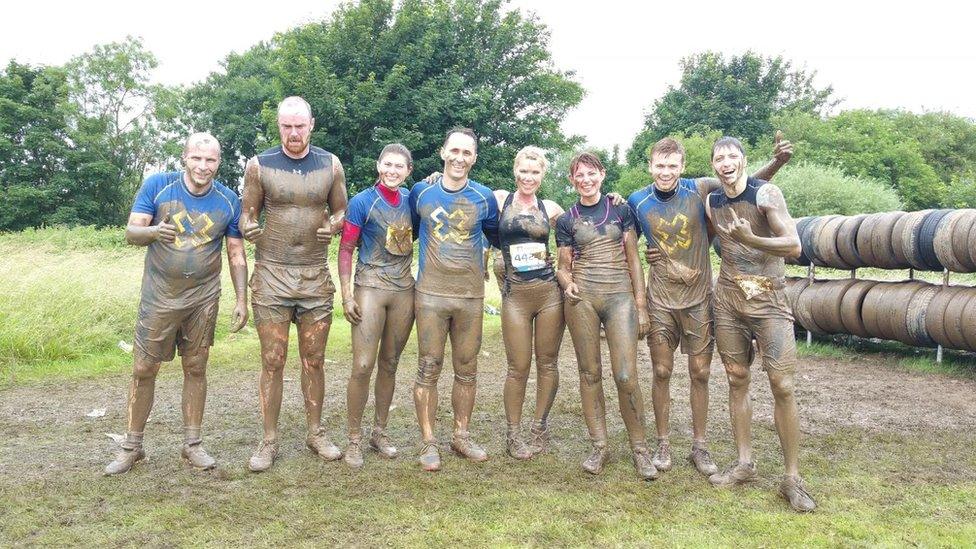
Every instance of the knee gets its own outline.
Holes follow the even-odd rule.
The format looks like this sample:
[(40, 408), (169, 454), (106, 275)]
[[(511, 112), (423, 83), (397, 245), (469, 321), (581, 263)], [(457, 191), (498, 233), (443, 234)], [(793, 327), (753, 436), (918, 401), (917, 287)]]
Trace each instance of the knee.
[(585, 370), (581, 368), (579, 371), (580, 375), (580, 381), (582, 385), (586, 385), (590, 386), (599, 384), (602, 380), (601, 374), (597, 371)]
[(747, 366), (735, 364), (726, 364), (725, 369), (730, 387), (737, 388), (747, 387), (750, 381), (750, 372)]
[(614, 375), (614, 379), (618, 390), (618, 392), (625, 394), (631, 394), (638, 390), (638, 378), (631, 372), (622, 371)]
[(477, 359), (475, 358), (469, 361), (463, 361), (459, 362), (454, 365), (454, 376), (455, 382), (464, 385), (474, 385), (476, 381), (477, 367)]
[(710, 365), (707, 361), (698, 362), (693, 360), (689, 360), (689, 372), (692, 383), (696, 383), (707, 384), (710, 377)]
[(548, 375), (558, 375), (558, 357), (554, 355), (541, 355), (536, 357), (536, 366), (539, 372)]
[(208, 360), (208, 353), (199, 353), (191, 355), (184, 356), (182, 360), (182, 365), (185, 376), (192, 377), (205, 377), (206, 373), (206, 368)]
[(515, 380), (523, 383), (527, 381), (530, 363), (521, 363), (510, 360), (508, 361), (507, 378)]
[(477, 373), (473, 371), (469, 372), (456, 371), (454, 375), (454, 380), (456, 384), (468, 386), (474, 386), (476, 382)]
[(791, 374), (780, 374), (771, 372), (769, 376), (771, 391), (775, 400), (780, 401), (794, 398), (795, 390), (794, 376)]
[(363, 382), (368, 383), (372, 373), (372, 364), (369, 364), (363, 361), (354, 361), (350, 376), (350, 381), (357, 382)]
[(262, 361), (263, 367), (266, 371), (273, 372), (281, 371), (284, 369), (286, 357), (286, 352), (283, 346), (274, 345), (267, 349), (262, 351)]
[(388, 357), (380, 357), (377, 362), (377, 368), (383, 373), (390, 375), (394, 375), (397, 370), (399, 359), (399, 355), (395, 355)]
[(133, 369), (133, 378), (138, 381), (149, 381), (154, 380), (157, 374), (160, 364), (157, 360), (147, 357), (143, 360), (136, 360)]
[(673, 367), (673, 363), (663, 364), (659, 363), (655, 363), (653, 366), (655, 381), (664, 382), (669, 381), (672, 373)]
[(429, 356), (420, 356), (418, 363), (417, 384), (424, 386), (436, 386), (441, 371), (443, 359)]

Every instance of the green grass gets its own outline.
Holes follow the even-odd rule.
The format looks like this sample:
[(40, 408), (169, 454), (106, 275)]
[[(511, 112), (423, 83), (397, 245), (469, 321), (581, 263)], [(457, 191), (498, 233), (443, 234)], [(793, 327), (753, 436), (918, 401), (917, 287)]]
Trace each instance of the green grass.
[[(180, 463), (179, 367), (164, 365), (147, 434), (150, 461), (118, 479), (99, 475), (114, 446), (103, 434), (124, 428), (124, 393), (132, 358), (117, 347), (119, 339), (131, 342), (144, 250), (106, 245), (107, 234), (83, 228), (76, 233), (0, 235), (0, 389), (0, 546), (350, 545), (581, 546), (972, 546), (976, 535), (976, 432), (969, 428), (907, 432), (848, 427), (804, 433), (801, 453), (804, 475), (821, 508), (811, 516), (791, 513), (775, 492), (782, 463), (772, 422), (754, 424), (754, 446), (762, 479), (753, 486), (728, 491), (714, 490), (682, 461), (690, 443), (687, 425), (675, 425), (675, 468), (653, 484), (635, 480), (609, 376), (605, 381), (614, 460), (599, 478), (583, 474), (577, 464), (587, 450), (572, 362), (563, 360), (561, 387), (554, 410), (554, 449), (525, 464), (505, 457), (501, 384), (506, 370), (498, 316), (486, 316), (474, 431), (492, 456), (485, 464), (468, 464), (445, 452), (445, 469), (436, 475), (420, 474), (415, 463), (416, 425), (408, 388), (416, 361), (416, 344), (410, 341), (403, 355), (389, 431), (404, 453), (399, 460), (385, 461), (368, 452), (366, 469), (358, 472), (313, 458), (301, 445), (304, 419), (299, 396), (297, 354), (294, 333), (286, 373), (286, 399), (282, 413), (282, 456), (266, 475), (247, 474), (243, 466), (260, 434), (256, 387), (259, 345), (253, 328), (229, 335), (230, 283), (225, 279), (224, 303), (210, 366), (210, 396), (205, 426), (208, 448), (221, 464), (215, 473), (192, 472)], [(948, 369), (927, 367), (928, 356), (887, 344), (851, 347), (818, 340), (810, 347), (798, 341), (801, 358), (854, 361), (863, 356), (884, 358), (898, 369), (967, 376), (974, 370), (963, 355), (947, 354)], [(342, 444), (350, 330), (337, 308), (328, 348), (326, 426)], [(732, 447), (722, 390), (715, 386), (709, 431), (714, 458), (724, 466)], [(445, 439), (451, 424), (449, 398), (450, 368), (442, 376), (438, 432)], [(650, 372), (640, 372), (650, 424)], [(100, 420), (84, 418), (85, 411), (109, 404), (109, 413)], [(488, 283), (486, 302), (499, 306), (497, 287)], [(569, 335), (564, 339), (564, 356), (571, 352)], [(769, 390), (756, 383), (757, 399)], [(724, 382), (716, 366), (712, 383)], [(674, 410), (684, 409), (687, 402), (675, 400)]]

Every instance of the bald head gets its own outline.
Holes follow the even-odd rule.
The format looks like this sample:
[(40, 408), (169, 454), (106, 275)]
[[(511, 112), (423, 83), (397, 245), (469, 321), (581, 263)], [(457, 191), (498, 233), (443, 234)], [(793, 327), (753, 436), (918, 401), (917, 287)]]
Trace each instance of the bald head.
[(305, 116), (309, 119), (312, 119), (312, 113), (310, 105), (306, 100), (298, 96), (290, 96), (281, 101), (277, 112), (279, 119), (285, 115), (296, 115)]
[(218, 140), (210, 134), (205, 132), (198, 132), (192, 134), (185, 140), (183, 152), (185, 157), (187, 152), (194, 148), (207, 149), (212, 149), (220, 153), (220, 145)]

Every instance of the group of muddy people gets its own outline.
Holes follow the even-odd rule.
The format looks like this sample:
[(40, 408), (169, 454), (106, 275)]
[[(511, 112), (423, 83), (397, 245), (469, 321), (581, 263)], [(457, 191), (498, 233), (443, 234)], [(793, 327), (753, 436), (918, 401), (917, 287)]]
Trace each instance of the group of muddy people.
[[(758, 479), (751, 447), (750, 367), (757, 349), (775, 400), (775, 422), (786, 468), (778, 491), (797, 512), (816, 508), (798, 473), (798, 409), (794, 393), (796, 357), (791, 310), (784, 292), (784, 258), (801, 253), (797, 233), (780, 189), (767, 182), (792, 155), (792, 145), (777, 133), (773, 160), (750, 177), (742, 143), (728, 136), (715, 141), (710, 158), (716, 178), (682, 179), (685, 151), (675, 139), (663, 138), (649, 152), (648, 169), (653, 182), (626, 198), (600, 191), (607, 171), (596, 155), (582, 151), (571, 160), (568, 177), (579, 199), (568, 211), (536, 195), (549, 166), (544, 150), (527, 145), (514, 156), (515, 191), (492, 190), (468, 178), (478, 156), (478, 136), (467, 127), (449, 130), (440, 151), (444, 169), (404, 189), (413, 167), (411, 152), (401, 144), (389, 144), (378, 154), (376, 183), (348, 200), (343, 166), (336, 156), (310, 143), (314, 120), (309, 104), (298, 96), (281, 101), (276, 117), (282, 143), (248, 160), (241, 197), (214, 179), (220, 162), (220, 143), (206, 132), (188, 136), (182, 156), (183, 170), (149, 176), (137, 194), (125, 234), (129, 244), (148, 246), (134, 344), (134, 368), (129, 392), (127, 433), (105, 474), (122, 474), (144, 458), (143, 438), (160, 364), (180, 354), (183, 370), (184, 459), (194, 468), (212, 469), (217, 463), (202, 447), (201, 429), (206, 393), (206, 367), (217, 319), (223, 240), (236, 297), (231, 330), (238, 331), (249, 320), (248, 297), (261, 349), (259, 396), (264, 436), (246, 465), (253, 472), (268, 471), (279, 453), (278, 427), (290, 326), (296, 324), (309, 449), (326, 461), (343, 459), (350, 468), (362, 468), (367, 449), (384, 458), (397, 458), (398, 448), (386, 431), (399, 359), (416, 322), (418, 366), (412, 392), (421, 439), (418, 460), (423, 471), (439, 471), (444, 449), (436, 435), (438, 384), (449, 338), (454, 376), (450, 398), (455, 418), (449, 448), (467, 460), (481, 462), (489, 457), (470, 432), (482, 331), (487, 264), (494, 248), (494, 269), (502, 293), (501, 324), (508, 369), (503, 391), (508, 454), (516, 460), (530, 460), (550, 445), (550, 414), (559, 385), (558, 354), (567, 325), (579, 368), (582, 413), (593, 447), (580, 466), (598, 476), (610, 459), (601, 357), (604, 336), (637, 477), (649, 481), (672, 469), (669, 383), (678, 346), (688, 358), (693, 442), (686, 460), (715, 487), (730, 487)], [(344, 318), (351, 324), (352, 366), (346, 391), (348, 443), (343, 450), (330, 441), (322, 424), (325, 351), (333, 316), (334, 286), (328, 265), (328, 245), (339, 238), (338, 273)], [(705, 445), (709, 373), (716, 343), (729, 381), (729, 409), (738, 458), (720, 472)], [(641, 338), (648, 344), (653, 371), (652, 399), (657, 439), (655, 449), (648, 446), (637, 356)], [(531, 422), (523, 427), (522, 412), (533, 355), (536, 363), (536, 405)], [(368, 437), (361, 427), (374, 371), (375, 416)], [(717, 235), (722, 266), (714, 284), (708, 248)], [(249, 281), (244, 239), (254, 244), (254, 267)], [(419, 267), (415, 281), (411, 269), (417, 238)], [(637, 241), (645, 239), (646, 280)], [(556, 253), (548, 246), (555, 230)]]

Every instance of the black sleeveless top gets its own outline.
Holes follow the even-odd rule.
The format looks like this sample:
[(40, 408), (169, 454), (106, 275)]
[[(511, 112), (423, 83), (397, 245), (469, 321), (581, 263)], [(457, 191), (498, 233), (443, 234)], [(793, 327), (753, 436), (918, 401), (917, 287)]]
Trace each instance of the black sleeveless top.
[(555, 280), (555, 274), (549, 258), (548, 244), (551, 226), (542, 200), (537, 197), (537, 210), (519, 211), (512, 207), (515, 192), (508, 195), (501, 210), (499, 224), (499, 239), (504, 259), (506, 274), (506, 290), (510, 284), (541, 279), (546, 280)]

